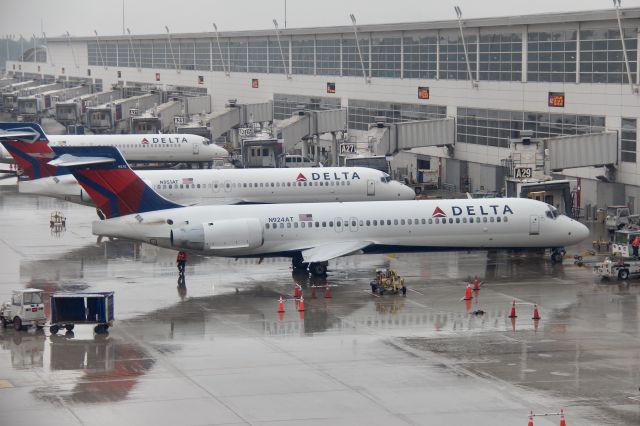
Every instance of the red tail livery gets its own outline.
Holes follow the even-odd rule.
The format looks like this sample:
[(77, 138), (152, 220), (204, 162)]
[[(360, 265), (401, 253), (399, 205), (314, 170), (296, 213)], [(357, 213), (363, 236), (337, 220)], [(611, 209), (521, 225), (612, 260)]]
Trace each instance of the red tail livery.
[(117, 148), (108, 146), (97, 146), (93, 147), (53, 147), (54, 152), (59, 157), (50, 164), (67, 167), (104, 215), (108, 218), (151, 211), (181, 207), (183, 206), (172, 202), (159, 195), (132, 171)]

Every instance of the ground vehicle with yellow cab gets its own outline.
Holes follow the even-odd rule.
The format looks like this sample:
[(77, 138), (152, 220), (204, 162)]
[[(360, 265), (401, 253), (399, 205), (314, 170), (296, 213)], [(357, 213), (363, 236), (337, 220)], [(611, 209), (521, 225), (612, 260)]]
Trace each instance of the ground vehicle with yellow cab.
[(376, 270), (376, 274), (375, 279), (370, 282), (372, 293), (374, 294), (383, 295), (386, 291), (397, 295), (400, 291), (405, 296), (407, 290), (402, 277), (394, 270), (389, 268), (380, 268)]

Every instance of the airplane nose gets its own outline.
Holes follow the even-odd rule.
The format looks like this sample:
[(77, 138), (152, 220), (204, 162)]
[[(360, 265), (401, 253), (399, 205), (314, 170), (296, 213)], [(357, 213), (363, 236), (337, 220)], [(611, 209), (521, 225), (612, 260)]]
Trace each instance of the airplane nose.
[(575, 244), (580, 242), (584, 240), (589, 237), (590, 232), (588, 228), (583, 224), (577, 221), (567, 217), (565, 218), (568, 222), (565, 229), (567, 229), (569, 238), (570, 244)]
[(401, 183), (398, 183), (401, 187), (399, 191), (398, 192), (399, 199), (406, 200), (410, 200), (415, 199), (415, 191), (411, 188)]
[(589, 237), (590, 233), (589, 229), (583, 224), (579, 222), (575, 221), (574, 222), (576, 230), (574, 232), (575, 237), (577, 241), (575, 242), (579, 242), (584, 240)]

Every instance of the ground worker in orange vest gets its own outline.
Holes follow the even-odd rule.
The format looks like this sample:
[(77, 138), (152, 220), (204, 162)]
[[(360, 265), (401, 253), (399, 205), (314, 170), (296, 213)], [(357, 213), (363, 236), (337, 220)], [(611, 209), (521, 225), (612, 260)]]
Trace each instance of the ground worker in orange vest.
[(185, 268), (186, 264), (187, 256), (186, 252), (182, 251), (180, 251), (177, 256), (177, 263), (178, 271), (180, 276), (184, 276)]
[(640, 245), (640, 235), (637, 235), (633, 241), (632, 244), (633, 253), (633, 257), (637, 259), (638, 257), (638, 252)]

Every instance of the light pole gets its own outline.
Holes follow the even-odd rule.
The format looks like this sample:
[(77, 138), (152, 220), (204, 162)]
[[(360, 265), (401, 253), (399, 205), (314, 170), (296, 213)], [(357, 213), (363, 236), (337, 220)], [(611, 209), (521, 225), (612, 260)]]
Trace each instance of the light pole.
[(371, 81), (366, 72), (364, 63), (358, 37), (356, 24), (356, 20), (355, 16), (352, 12), (350, 15), (350, 21), (351, 19), (353, 29), (358, 53), (362, 69), (363, 77), (365, 81), (365, 83), (370, 83)]
[(129, 42), (132, 56), (133, 56), (134, 61), (139, 72), (141, 70), (141, 66), (139, 66), (137, 58), (136, 58), (130, 29), (127, 26), (126, 30), (128, 34), (129, 38)]
[(635, 85), (632, 79), (629, 63), (625, 40), (624, 37), (624, 31), (622, 26), (622, 22), (620, 10), (621, 4), (621, 0), (613, 0), (614, 5), (616, 12), (616, 14), (622, 47), (625, 64), (626, 73), (627, 77), (632, 93), (638, 94), (639, 90), (637, 85)]
[(172, 42), (169, 28), (166, 24), (165, 27), (168, 37), (168, 41), (170, 49), (170, 50), (174, 64), (174, 68), (175, 67), (177, 72), (180, 73), (180, 70), (176, 61), (172, 46)]
[(37, 46), (36, 35), (34, 34), (32, 34), (34, 46), (33, 57), (33, 62), (36, 63), (37, 61)]
[(454, 9), (456, 13), (457, 17), (460, 35), (462, 41), (465, 58), (468, 73), (468, 77), (472, 85), (472, 87), (477, 88), (478, 84), (476, 80), (472, 78), (471, 68), (470, 65), (469, 58), (463, 31), (462, 24), (462, 14), (461, 10), (459, 6), (455, 6)]
[(97, 30), (94, 29), (94, 32), (96, 39), (97, 46), (100, 57), (103, 64), (104, 69), (107, 69), (107, 65), (106, 64), (100, 48), (99, 39)]
[(215, 32), (217, 44), (223, 68), (223, 70), (226, 76), (229, 76), (229, 72), (227, 72), (223, 54), (222, 53), (221, 47), (219, 39), (218, 29), (216, 24), (214, 21), (213, 26)]
[(282, 47), (281, 43), (280, 38), (278, 23), (276, 19), (273, 19), (272, 21), (274, 25), (280, 52), (283, 65), (283, 71), (288, 79), (292, 77), (289, 73), (289, 67), (287, 66), (286, 65), (285, 61)]

